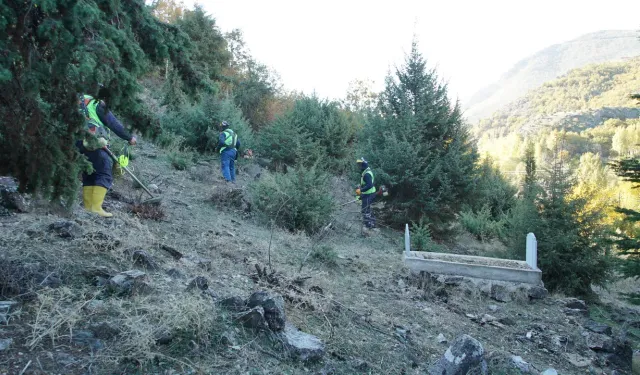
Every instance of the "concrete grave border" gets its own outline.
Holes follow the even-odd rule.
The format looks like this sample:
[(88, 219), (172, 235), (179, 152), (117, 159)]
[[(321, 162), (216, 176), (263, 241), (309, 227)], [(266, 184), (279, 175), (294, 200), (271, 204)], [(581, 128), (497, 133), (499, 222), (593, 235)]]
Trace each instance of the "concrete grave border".
[[(441, 253), (429, 253), (410, 250), (410, 237), (408, 223), (405, 227), (405, 243), (404, 262), (412, 272), (418, 273), (422, 271), (434, 274), (453, 275), (472, 277), (477, 278), (540, 285), (542, 273), (537, 266), (537, 242), (533, 233), (527, 234), (527, 250), (526, 261), (522, 261)], [(468, 263), (476, 261), (497, 263), (502, 265), (489, 265)], [(438, 257), (459, 260), (455, 261), (437, 259)], [(509, 265), (518, 264), (518, 268), (510, 267)], [(423, 254), (429, 254), (428, 260)]]

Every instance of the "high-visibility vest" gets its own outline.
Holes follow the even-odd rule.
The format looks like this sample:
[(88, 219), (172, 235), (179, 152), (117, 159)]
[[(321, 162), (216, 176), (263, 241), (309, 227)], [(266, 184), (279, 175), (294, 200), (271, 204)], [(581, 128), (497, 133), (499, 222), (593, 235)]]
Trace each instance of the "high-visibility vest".
[[(362, 173), (361, 178), (361, 186), (365, 185), (364, 177), (367, 173), (371, 176), (372, 184), (374, 183), (374, 175), (370, 168), (366, 168)], [(365, 191), (363, 191), (360, 193), (364, 195), (368, 194), (372, 194), (376, 192), (376, 190), (375, 186), (372, 186), (371, 188)]]
[(226, 148), (230, 148), (234, 149), (236, 148), (237, 140), (237, 135), (233, 130), (229, 129), (228, 129), (223, 132), (225, 136), (224, 146), (220, 149), (220, 153), (222, 153)]
[(106, 138), (110, 138), (110, 134), (109, 130), (102, 122), (99, 117), (97, 113), (97, 108), (101, 101), (95, 99), (89, 95), (83, 95), (80, 99), (80, 109), (86, 120), (86, 125), (89, 131), (90, 132), (99, 136), (102, 136)]

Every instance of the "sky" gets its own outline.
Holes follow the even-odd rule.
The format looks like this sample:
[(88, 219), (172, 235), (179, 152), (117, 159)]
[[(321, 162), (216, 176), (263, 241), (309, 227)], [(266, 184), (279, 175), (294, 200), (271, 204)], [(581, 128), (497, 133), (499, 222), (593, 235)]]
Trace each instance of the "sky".
[[(284, 88), (336, 99), (344, 97), (350, 81), (357, 79), (369, 79), (375, 82), (374, 89), (381, 89), (388, 71), (403, 62), (404, 56), (410, 49), (413, 36), (417, 37), (420, 51), (427, 60), (429, 66), (437, 69), (441, 78), (448, 83), (450, 95), (464, 100), (483, 87), (495, 81), (517, 62), (550, 45), (567, 41), (587, 33), (602, 30), (640, 30), (640, 2), (629, 0), (540, 0), (536, 1), (502, 0), (421, 0), (368, 1), (354, 0), (295, 1), (291, 0), (198, 0), (207, 12), (214, 16), (223, 33), (238, 28), (242, 30), (247, 45), (256, 59), (276, 70), (281, 77)], [(192, 5), (194, 0), (185, 0), (186, 5)]]

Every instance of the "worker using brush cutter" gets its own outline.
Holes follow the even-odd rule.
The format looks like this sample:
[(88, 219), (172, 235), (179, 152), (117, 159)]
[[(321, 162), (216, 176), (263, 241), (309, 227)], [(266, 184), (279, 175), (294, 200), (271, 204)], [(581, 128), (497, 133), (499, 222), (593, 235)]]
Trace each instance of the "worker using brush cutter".
[(111, 131), (131, 145), (136, 145), (136, 138), (129, 134), (109, 109), (104, 101), (99, 99), (106, 96), (106, 90), (103, 86), (99, 92), (98, 98), (88, 95), (80, 95), (78, 100), (81, 114), (85, 117), (85, 135), (83, 139), (77, 142), (77, 146), (81, 153), (86, 156), (93, 166), (93, 173), (84, 172), (82, 176), (83, 186), (83, 202), (86, 210), (97, 214), (102, 217), (112, 217), (112, 214), (104, 211), (102, 205), (107, 191), (113, 184), (113, 161), (108, 149)]
[(222, 121), (221, 125), (222, 131), (219, 137), (218, 147), (220, 151), (221, 161), (221, 168), (222, 174), (226, 181), (231, 183), (235, 183), (235, 160), (237, 160), (238, 153), (238, 149), (241, 145), (237, 135), (233, 130), (229, 128), (230, 124), (226, 121)]
[(356, 190), (356, 194), (362, 202), (362, 206), (361, 210), (362, 214), (364, 227), (368, 229), (375, 229), (375, 218), (371, 206), (376, 196), (376, 189), (374, 185), (374, 175), (367, 162), (364, 158), (357, 159), (357, 163), (361, 171), (361, 178), (360, 185)]

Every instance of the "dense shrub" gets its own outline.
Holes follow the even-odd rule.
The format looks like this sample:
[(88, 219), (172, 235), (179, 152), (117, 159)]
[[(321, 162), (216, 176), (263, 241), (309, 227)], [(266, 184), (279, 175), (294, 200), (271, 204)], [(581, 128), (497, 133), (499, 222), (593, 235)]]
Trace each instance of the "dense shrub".
[[(225, 119), (237, 133), (243, 149), (251, 148), (253, 144), (253, 133), (241, 112), (229, 98), (220, 99), (212, 95), (207, 95), (194, 104), (182, 104), (175, 110), (169, 111), (160, 119), (163, 130), (171, 135), (181, 136), (184, 140), (185, 145), (201, 152), (212, 152), (216, 147), (220, 131), (219, 124)], [(166, 134), (160, 138), (166, 138)]]
[(267, 174), (249, 186), (252, 205), (268, 219), (289, 230), (303, 230), (309, 233), (313, 233), (329, 222), (334, 206), (329, 187), (327, 183), (328, 179), (326, 175), (314, 167), (308, 168), (290, 168), (288, 173), (277, 173)]
[(298, 98), (291, 109), (275, 120), (272, 125), (263, 129), (260, 133), (260, 149), (262, 154), (271, 159), (276, 164), (284, 164), (290, 166), (306, 166), (314, 164), (318, 160), (322, 160), (321, 166), (324, 170), (336, 173), (345, 172), (354, 156), (353, 149), (357, 127), (353, 116), (348, 116), (346, 112), (340, 109), (338, 103), (322, 100), (313, 96)]
[(412, 222), (411, 227), (411, 233), (410, 237), (411, 241), (411, 250), (414, 251), (441, 252), (445, 249), (445, 247), (433, 241), (431, 234), (431, 230), (429, 229), (428, 222), (427, 224), (423, 218), (416, 222)]
[(475, 212), (469, 208), (460, 212), (460, 222), (465, 229), (479, 240), (484, 241), (493, 238), (500, 238), (503, 233), (505, 222), (502, 218), (496, 220), (492, 216), (490, 205), (485, 204), (481, 209)]

